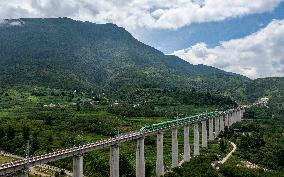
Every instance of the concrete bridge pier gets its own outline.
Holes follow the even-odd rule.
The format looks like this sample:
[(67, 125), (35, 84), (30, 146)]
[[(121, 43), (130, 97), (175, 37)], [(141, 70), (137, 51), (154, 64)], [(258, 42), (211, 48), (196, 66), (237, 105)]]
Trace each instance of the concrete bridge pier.
[(229, 116), (229, 125), (232, 126), (233, 122), (233, 113), (230, 113)]
[(235, 122), (234, 121), (234, 115), (235, 115), (233, 111), (231, 114), (231, 124), (232, 126)]
[(178, 132), (177, 128), (173, 128), (172, 131), (172, 168), (174, 168), (178, 166), (178, 140), (177, 136)]
[(235, 123), (238, 122), (238, 111), (236, 111), (235, 114)]
[(200, 148), (199, 145), (200, 147), (199, 142), (199, 136), (198, 123), (195, 123), (194, 126), (194, 156), (196, 156), (200, 155), (199, 148)]
[(144, 137), (137, 140), (136, 157), (136, 177), (145, 177), (145, 165), (144, 148), (144, 138)]
[(224, 126), (227, 127), (229, 126), (228, 118), (228, 114), (225, 114), (225, 119)]
[(216, 118), (219, 120), (217, 121), (218, 127), (218, 135), (219, 135), (221, 131), (221, 126), (220, 128), (221, 124), (221, 117)]
[(226, 113), (223, 117), (224, 123), (224, 130), (227, 125), (227, 115)]
[(237, 121), (238, 123), (240, 120), (240, 114), (239, 109), (236, 113)]
[(186, 162), (190, 161), (190, 151), (189, 136), (189, 125), (185, 125), (187, 126), (184, 126), (184, 157), (183, 157), (185, 162)]
[(215, 120), (215, 137), (216, 139), (219, 134), (219, 117), (216, 117)]
[(245, 109), (241, 109), (241, 116), (242, 118), (245, 112)]
[(218, 119), (220, 119), (220, 133), (221, 131), (224, 132), (224, 116), (222, 116)]
[(225, 115), (224, 114), (222, 118), (223, 122), (223, 130), (224, 132), (225, 128), (227, 125), (226, 118), (228, 117)]
[(213, 131), (213, 119), (209, 119), (209, 140), (212, 140), (210, 141), (214, 140)]
[(110, 148), (110, 177), (119, 177), (119, 145), (117, 144), (113, 145)]
[(237, 121), (237, 116), (236, 111), (234, 111), (233, 116), (233, 121), (234, 119), (233, 123), (236, 123)]
[(83, 155), (79, 154), (81, 155), (74, 155), (73, 158), (73, 177), (83, 177)]
[(157, 137), (157, 152), (156, 167), (156, 176), (159, 177), (164, 175), (164, 168), (163, 153), (163, 132), (158, 132)]
[(236, 111), (236, 122), (239, 122), (239, 111)]
[(202, 147), (206, 147), (207, 149), (207, 140), (208, 142), (207, 137), (208, 136), (207, 129), (207, 124), (206, 126), (207, 123), (205, 119), (203, 122), (202, 120)]

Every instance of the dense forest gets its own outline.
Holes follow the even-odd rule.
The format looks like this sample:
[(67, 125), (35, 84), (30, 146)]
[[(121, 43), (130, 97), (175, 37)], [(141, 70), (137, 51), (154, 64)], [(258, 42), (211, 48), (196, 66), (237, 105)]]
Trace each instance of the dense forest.
[(158, 85), (165, 84), (167, 80), (172, 80), (176, 78), (176, 83), (181, 84), (181, 79), (185, 79), (187, 74), (194, 75), (203, 75), (220, 74), (238, 76), (215, 68), (201, 65), (195, 66), (188, 63), (174, 56), (168, 56), (155, 49), (140, 42), (134, 38), (125, 30), (113, 24), (107, 24), (103, 25), (86, 22), (80, 22), (65, 18), (60, 18), (56, 19), (20, 19), (22, 26), (9, 26), (7, 21), (7, 26), (1, 26), (0, 37), (0, 41), (7, 41), (0, 43), (1, 55), (1, 84), (9, 85), (22, 84), (40, 84), (44, 86), (67, 88), (77, 88), (110, 87), (122, 87), (123, 84), (134, 85), (136, 84), (141, 85), (150, 83)]
[[(113, 24), (96, 24), (88, 22), (81, 22), (66, 18), (57, 18), (53, 19), (18, 19), (21, 25), (17, 26), (8, 25), (16, 20), (7, 20), (6, 25), (1, 25), (0, 36), (0, 45), (0, 83), (1, 87), (11, 86), (34, 85), (69, 90), (84, 90), (98, 92), (108, 94), (112, 97), (116, 97), (117, 93), (122, 93), (135, 92), (137, 88), (153, 88), (174, 89), (183, 87), (186, 88), (193, 88), (199, 91), (212, 91), (223, 94), (226, 90), (230, 90), (231, 86), (240, 86), (240, 81), (250, 81), (246, 77), (231, 73), (226, 72), (209, 66), (199, 65), (193, 65), (175, 56), (165, 55), (161, 52), (136, 40), (131, 34), (124, 29)], [(226, 77), (226, 85), (222, 82)]]

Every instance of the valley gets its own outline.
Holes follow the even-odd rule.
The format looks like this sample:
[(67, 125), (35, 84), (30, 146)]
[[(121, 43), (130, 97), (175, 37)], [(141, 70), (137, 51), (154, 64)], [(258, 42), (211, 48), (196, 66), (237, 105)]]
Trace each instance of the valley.
[[(27, 142), (29, 142), (29, 155), (34, 156), (52, 152), (65, 148), (70, 148), (124, 134), (133, 131), (137, 131), (143, 126), (177, 119), (217, 110), (222, 111), (257, 102), (259, 98), (268, 97), (269, 101), (266, 108), (251, 108), (244, 114), (243, 121), (235, 123), (231, 128), (226, 128), (220, 133), (219, 138), (209, 142), (208, 149), (201, 148), (201, 155), (193, 158), (179, 168), (171, 169), (172, 135), (170, 130), (164, 131), (164, 159), (165, 171), (173, 171), (164, 175), (169, 177), (186, 176), (216, 176), (235, 177), (244, 175), (251, 176), (283, 176), (283, 160), (284, 81), (283, 77), (260, 78), (254, 80), (241, 75), (228, 72), (206, 65), (193, 65), (175, 56), (166, 55), (152, 47), (146, 45), (136, 39), (123, 28), (113, 24), (99, 24), (78, 21), (67, 18), (48, 18), (44, 19), (22, 18), (22, 26), (0, 25), (0, 41), (0, 150), (24, 157)], [(110, 176), (109, 155), (109, 148), (92, 151), (84, 156), (84, 175), (90, 177), (103, 177)], [(121, 143), (120, 150), (120, 175), (126, 177), (135, 176), (135, 169), (136, 141)], [(156, 158), (156, 147), (157, 141), (154, 134), (145, 139), (145, 176), (155, 176)], [(72, 171), (72, 156), (64, 159), (49, 163), (49, 165)], [(226, 163), (218, 165), (219, 171), (212, 167), (211, 163), (221, 160), (232, 149), (230, 141), (237, 145), (237, 149)], [(184, 138), (178, 135), (178, 151), (183, 152)], [(189, 144), (193, 147), (194, 141), (193, 133), (194, 128), (190, 126), (190, 135)], [(246, 168), (245, 164), (255, 164), (260, 167), (252, 169)], [(13, 159), (1, 156), (0, 164)], [(54, 176), (64, 176), (64, 173), (56, 172)], [(184, 154), (179, 153), (177, 158), (182, 159)], [(182, 136), (183, 130), (179, 129), (177, 133)], [(8, 24), (18, 20), (8, 20)]]

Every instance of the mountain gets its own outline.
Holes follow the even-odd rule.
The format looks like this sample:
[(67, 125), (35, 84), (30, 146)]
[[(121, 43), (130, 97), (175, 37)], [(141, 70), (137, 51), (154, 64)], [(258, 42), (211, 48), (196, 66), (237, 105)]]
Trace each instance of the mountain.
[(26, 18), (22, 19), (5, 20), (0, 26), (0, 84), (13, 86), (16, 85), (37, 85), (72, 89), (77, 88), (103, 88), (107, 90), (111, 90), (127, 86), (134, 87), (139, 87), (143, 85), (150, 85), (154, 87), (166, 87), (191, 85), (192, 80), (198, 76), (204, 77), (205, 76), (226, 76), (235, 78), (248, 79), (237, 74), (229, 73), (213, 67), (201, 65), (193, 65), (175, 56), (165, 55), (161, 52), (140, 42), (124, 29), (113, 24), (97, 24), (72, 20), (67, 18), (62, 18), (32, 19)]
[(283, 88), (278, 82), (283, 83), (283, 79), (265, 79), (251, 80), (243, 76), (236, 74), (227, 72), (210, 66), (200, 65), (193, 65), (175, 56), (165, 55), (161, 52), (140, 42), (124, 29), (113, 24), (98, 24), (87, 22), (76, 21), (68, 18), (47, 18), (43, 19), (39, 18), (23, 18), (6, 20), (0, 24), (0, 87), (21, 86), (25, 85), (67, 89), (78, 89), (89, 90), (107, 93), (113, 97), (128, 95), (132, 96), (138, 92), (149, 94), (149, 89), (175, 90), (177, 88), (182, 88), (186, 90), (192, 90), (200, 92), (209, 92), (228, 96), (235, 100), (242, 102), (248, 101), (253, 102), (259, 97), (275, 92), (276, 88)]
[[(271, 107), (273, 118), (278, 119), (283, 119), (284, 99), (284, 78), (268, 78), (252, 80), (240, 75), (223, 71), (213, 67), (201, 65), (193, 65), (175, 56), (165, 55), (161, 52), (140, 42), (124, 29), (112, 24), (96, 24), (88, 22), (81, 22), (66, 18), (54, 19), (17, 19), (0, 22), (0, 149), (15, 154), (24, 155), (25, 142), (30, 139), (30, 155), (36, 155), (50, 152), (63, 147), (70, 147), (103, 138), (138, 129), (143, 126), (162, 121), (178, 116), (193, 115), (205, 110), (226, 109), (238, 106), (236, 102), (240, 103), (253, 102), (260, 97), (267, 96), (271, 99), (268, 107)], [(268, 164), (274, 167), (279, 164), (276, 157), (281, 157), (283, 147), (274, 143), (280, 141), (281, 127), (263, 128), (255, 124), (244, 125), (238, 130), (256, 130), (257, 134), (250, 139), (242, 135), (238, 137), (233, 132), (234, 127), (224, 133), (224, 137), (240, 140), (245, 139), (245, 145), (252, 144), (257, 146), (239, 146), (246, 158), (250, 148), (249, 157), (257, 161), (265, 159), (271, 159)], [(84, 157), (84, 174), (88, 176), (108, 176), (108, 152), (96, 151)], [(122, 161), (134, 175), (136, 170), (130, 165), (136, 163), (123, 156), (134, 152), (122, 147)], [(70, 160), (60, 161), (51, 164), (66, 169), (70, 168)], [(148, 153), (148, 168), (150, 176), (156, 160), (150, 158), (152, 153)], [(211, 168), (211, 161), (216, 159), (216, 151), (214, 150), (206, 167), (201, 170)], [(149, 147), (154, 146), (155, 140), (150, 137), (144, 144)], [(200, 166), (204, 165), (204, 159), (201, 163), (191, 167), (201, 173)], [(257, 147), (261, 151), (260, 155), (255, 155)], [(278, 122), (267, 121), (270, 126)], [(260, 139), (266, 146), (259, 146)], [(265, 133), (263, 137), (271, 143), (263, 140), (261, 132)], [(132, 176), (128, 170), (125, 174)], [(267, 113), (266, 109), (259, 114)], [(272, 135), (278, 139), (271, 139)]]

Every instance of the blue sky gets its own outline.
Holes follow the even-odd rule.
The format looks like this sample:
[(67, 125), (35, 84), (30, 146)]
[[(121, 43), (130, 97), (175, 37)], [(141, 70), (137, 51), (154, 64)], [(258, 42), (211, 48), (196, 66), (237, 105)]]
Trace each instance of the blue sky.
[(51, 17), (67, 17), (78, 20), (103, 24), (106, 23), (114, 23), (126, 29), (135, 37), (146, 44), (150, 45), (167, 54), (173, 54), (193, 64), (201, 64), (213, 66), (227, 71), (241, 74), (253, 78), (284, 76), (284, 0), (126, 0), (26, 0), (11, 0), (7, 1), (0, 1), (0, 24), (2, 19), (32, 17), (40, 18)]
[(171, 29), (153, 29), (145, 28), (139, 29), (135, 32), (139, 39), (141, 41), (158, 49), (167, 54), (172, 53), (177, 50), (186, 48), (195, 44), (202, 42), (206, 43), (209, 47), (213, 47), (220, 44), (220, 41), (226, 41), (232, 39), (242, 38), (255, 32), (266, 26), (274, 19), (284, 19), (284, 1), (272, 11), (259, 14), (253, 14), (235, 18), (226, 19), (222, 21), (215, 22), (197, 23), (185, 26), (175, 30)]

